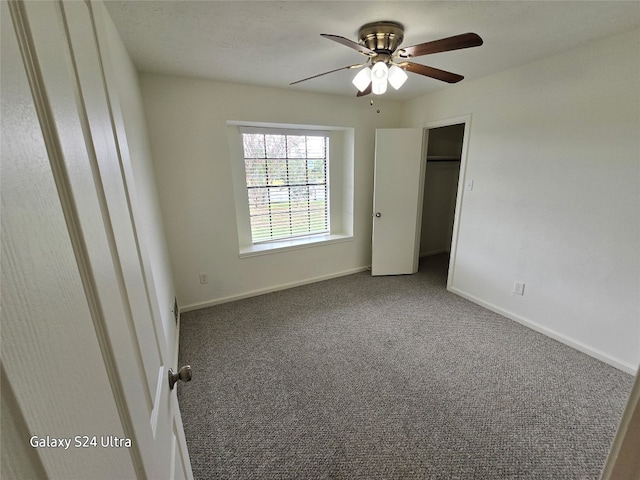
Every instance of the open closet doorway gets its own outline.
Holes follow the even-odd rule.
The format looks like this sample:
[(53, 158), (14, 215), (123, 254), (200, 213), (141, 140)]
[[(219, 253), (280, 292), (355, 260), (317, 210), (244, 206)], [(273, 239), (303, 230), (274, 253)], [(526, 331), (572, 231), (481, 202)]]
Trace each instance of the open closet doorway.
[(434, 257), (438, 264), (446, 262), (448, 269), (452, 265), (451, 256), (455, 248), (454, 228), (458, 209), (458, 198), (461, 194), (460, 183), (464, 173), (462, 166), (466, 149), (465, 131), (468, 127), (468, 122), (463, 119), (456, 119), (425, 127), (428, 129), (425, 177), (420, 238), (420, 260), (421, 268), (429, 268), (430, 263), (425, 257)]
[[(371, 276), (410, 274), (418, 272), (420, 254), (433, 254), (437, 252), (450, 252), (449, 261), (446, 265), (447, 289), (452, 285), (455, 262), (462, 194), (461, 184), (465, 184), (466, 157), (471, 114), (426, 124), (420, 128), (404, 128), (376, 129), (376, 135), (373, 202), (372, 255)], [(457, 194), (446, 188), (450, 194), (445, 200), (432, 198), (432, 194), (438, 192), (443, 182), (438, 181), (438, 167), (429, 168), (430, 172), (426, 173), (428, 164), (444, 162), (427, 162), (427, 152), (431, 143), (428, 138), (433, 130), (438, 135), (438, 128), (462, 124), (462, 148), (454, 154), (433, 155), (439, 159), (456, 156), (457, 160), (450, 184), (454, 191), (457, 184)], [(445, 217), (447, 225), (444, 236), (439, 234), (432, 221), (434, 208), (437, 212), (437, 218)], [(448, 143), (441, 139), (434, 142), (437, 154), (437, 143)], [(438, 242), (436, 247), (431, 245), (432, 239)], [(453, 223), (451, 227), (450, 215), (453, 210)], [(421, 241), (425, 242), (426, 249), (421, 249)], [(442, 236), (446, 239), (445, 244), (440, 240)], [(431, 186), (432, 180), (436, 181), (436, 186)]]

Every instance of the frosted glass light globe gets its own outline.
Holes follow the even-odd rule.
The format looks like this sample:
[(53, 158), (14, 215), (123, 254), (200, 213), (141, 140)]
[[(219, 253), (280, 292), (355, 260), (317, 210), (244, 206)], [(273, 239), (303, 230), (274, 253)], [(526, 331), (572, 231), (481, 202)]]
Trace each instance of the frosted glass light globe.
[(387, 65), (383, 62), (379, 62), (373, 65), (371, 73), (372, 81), (372, 92), (379, 95), (385, 93), (387, 89), (387, 80), (389, 72)]
[(396, 65), (392, 65), (389, 71), (388, 76), (388, 80), (392, 87), (397, 90), (404, 84), (408, 77), (403, 69)]
[(371, 82), (371, 69), (367, 67), (362, 70), (353, 78), (352, 83), (360, 92), (364, 92)]

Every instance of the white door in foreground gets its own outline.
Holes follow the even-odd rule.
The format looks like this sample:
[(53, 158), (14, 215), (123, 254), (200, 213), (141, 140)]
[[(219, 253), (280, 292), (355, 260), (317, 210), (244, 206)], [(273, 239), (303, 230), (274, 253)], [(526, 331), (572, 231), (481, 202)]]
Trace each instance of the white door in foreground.
[(20, 416), (12, 449), (25, 455), (5, 466), (3, 453), (2, 475), (13, 478), (84, 478), (191, 479), (192, 474), (175, 391), (170, 389), (169, 376), (172, 358), (149, 284), (152, 280), (142, 266), (145, 245), (136, 224), (136, 194), (128, 172), (131, 166), (116, 85), (110, 59), (106, 11), (101, 2), (12, 2), (2, 2), (2, 285), (2, 350), (3, 402), (12, 401), (12, 413)]

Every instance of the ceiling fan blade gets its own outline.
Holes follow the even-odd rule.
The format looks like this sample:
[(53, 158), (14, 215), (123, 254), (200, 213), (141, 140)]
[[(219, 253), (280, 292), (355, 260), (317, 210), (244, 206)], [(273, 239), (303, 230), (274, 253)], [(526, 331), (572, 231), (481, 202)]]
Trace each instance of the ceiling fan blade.
[(375, 51), (365, 46), (340, 36), (328, 34), (320, 34), (324, 37), (346, 46), (355, 50), (364, 55), (372, 57), (378, 54)]
[(479, 46), (483, 44), (481, 37), (474, 33), (467, 33), (437, 40), (399, 49), (397, 55), (401, 58), (407, 58), (448, 51)]
[(415, 63), (408, 62), (404, 62), (398, 65), (405, 70), (449, 83), (456, 83), (462, 80), (464, 77), (460, 75), (435, 68)]
[(361, 92), (361, 91), (358, 90), (357, 95), (357, 97), (360, 97), (368, 95), (372, 93), (372, 83), (369, 83), (369, 84), (365, 90)]
[(356, 64), (338, 68), (330, 71), (325, 72), (309, 77), (290, 83), (289, 85), (293, 85), (312, 79), (329, 74), (339, 71), (347, 69), (353, 69), (362, 67), (367, 64)]

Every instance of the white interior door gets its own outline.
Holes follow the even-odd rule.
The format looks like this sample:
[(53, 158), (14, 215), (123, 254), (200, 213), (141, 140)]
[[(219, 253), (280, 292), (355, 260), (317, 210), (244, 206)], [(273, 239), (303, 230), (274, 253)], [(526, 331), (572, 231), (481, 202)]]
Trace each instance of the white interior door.
[(423, 145), (425, 145), (427, 132), (420, 128), (411, 129), (376, 129), (372, 249), (372, 262), (371, 271), (372, 275), (414, 274), (418, 269), (420, 230), (422, 211), (422, 200), (424, 188), (425, 155)]
[[(136, 471), (128, 448), (106, 448), (89, 446), (85, 448), (76, 446), (76, 436), (111, 435), (121, 438), (129, 436), (122, 425), (94, 325), (92, 302), (88, 300), (77, 262), (78, 238), (70, 234), (67, 224), (70, 205), (59, 197), (62, 171), (51, 157), (57, 155), (50, 129), (41, 127), (41, 115), (46, 107), (43, 102), (35, 106), (18, 42), (27, 38), (15, 34), (7, 1), (0, 4), (1, 36), (1, 163), (1, 281), (2, 285), (0, 335), (2, 358), (2, 456), (0, 477), (8, 479), (81, 478), (136, 478)], [(47, 447), (46, 436), (69, 441), (60, 448)]]
[[(149, 289), (150, 281), (144, 269), (141, 252), (144, 247), (136, 230), (133, 186), (127, 183), (126, 172), (131, 169), (119, 113), (117, 92), (109, 88), (109, 55), (102, 24), (103, 4), (72, 2), (17, 2), (12, 5), (16, 35), (24, 49), (23, 54), (48, 155), (70, 238), (88, 313), (91, 319), (110, 392), (120, 422), (113, 428), (131, 440), (131, 445), (124, 449), (138, 478), (192, 478), (191, 469), (175, 391), (170, 391), (167, 377), (172, 361), (172, 346), (167, 344), (154, 296)], [(130, 478), (116, 473), (105, 464), (105, 468), (85, 477)], [(109, 433), (88, 428), (85, 422), (81, 434), (100, 436)], [(83, 346), (72, 344), (60, 356), (82, 351)], [(93, 389), (93, 376), (87, 376), (85, 388)], [(54, 377), (42, 383), (42, 388), (60, 380)], [(36, 413), (26, 408), (24, 416), (30, 418)], [(48, 361), (55, 362), (58, 357), (53, 354)], [(53, 258), (52, 272), (58, 268)], [(65, 478), (84, 477), (76, 474)], [(84, 362), (81, 354), (76, 361)], [(95, 411), (99, 419), (103, 412)]]

